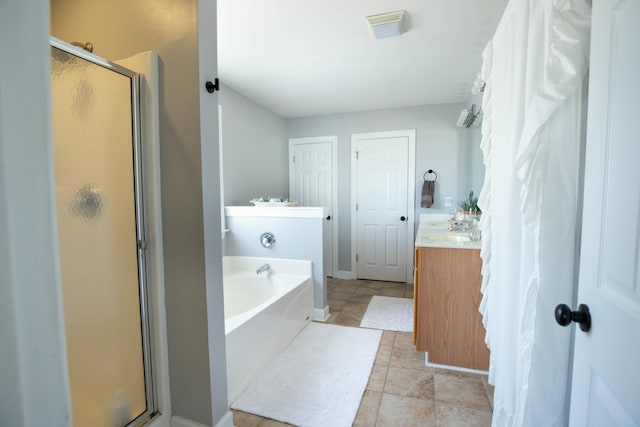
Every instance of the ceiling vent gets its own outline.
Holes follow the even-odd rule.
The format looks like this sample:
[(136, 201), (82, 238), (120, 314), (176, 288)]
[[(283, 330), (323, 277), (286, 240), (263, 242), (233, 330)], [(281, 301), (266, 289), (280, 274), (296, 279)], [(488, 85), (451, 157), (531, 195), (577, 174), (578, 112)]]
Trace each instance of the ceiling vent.
[(370, 34), (373, 39), (377, 39), (398, 36), (407, 30), (405, 15), (406, 15), (405, 11), (396, 11), (387, 13), (369, 16), (365, 17), (369, 30)]

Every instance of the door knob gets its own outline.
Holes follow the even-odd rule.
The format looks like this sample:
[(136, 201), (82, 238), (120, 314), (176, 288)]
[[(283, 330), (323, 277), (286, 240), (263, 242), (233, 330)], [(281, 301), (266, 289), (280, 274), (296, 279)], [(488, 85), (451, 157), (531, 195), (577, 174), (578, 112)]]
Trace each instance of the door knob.
[(401, 216), (400, 219), (402, 221), (406, 221), (406, 217), (405, 216)]
[(591, 318), (588, 306), (584, 304), (580, 304), (577, 311), (573, 311), (565, 304), (558, 304), (555, 309), (555, 318), (557, 323), (562, 326), (568, 326), (572, 322), (578, 323), (580, 328), (583, 332), (587, 332), (590, 330), (591, 322)]
[(331, 216), (330, 215), (326, 217), (326, 220), (331, 220)]

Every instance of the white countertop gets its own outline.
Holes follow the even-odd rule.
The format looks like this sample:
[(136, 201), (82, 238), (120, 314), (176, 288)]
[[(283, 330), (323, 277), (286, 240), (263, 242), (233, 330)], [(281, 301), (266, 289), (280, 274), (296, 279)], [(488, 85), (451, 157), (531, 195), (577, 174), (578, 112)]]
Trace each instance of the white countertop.
[(468, 236), (468, 233), (458, 232), (452, 232), (448, 230), (450, 216), (446, 214), (421, 214), (415, 242), (415, 247), (432, 247), (445, 248), (468, 249), (481, 249), (481, 241), (471, 241)]

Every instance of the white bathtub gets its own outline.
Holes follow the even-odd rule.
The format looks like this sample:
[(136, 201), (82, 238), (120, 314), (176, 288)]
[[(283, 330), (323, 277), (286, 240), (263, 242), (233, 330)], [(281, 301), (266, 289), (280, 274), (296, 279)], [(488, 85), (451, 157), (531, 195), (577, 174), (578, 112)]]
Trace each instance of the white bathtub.
[[(229, 402), (233, 402), (255, 376), (284, 349), (311, 320), (313, 315), (313, 286), (311, 261), (245, 257), (223, 257), (223, 275), (228, 395)], [(270, 269), (260, 275), (256, 273), (257, 268), (265, 263), (270, 265)]]

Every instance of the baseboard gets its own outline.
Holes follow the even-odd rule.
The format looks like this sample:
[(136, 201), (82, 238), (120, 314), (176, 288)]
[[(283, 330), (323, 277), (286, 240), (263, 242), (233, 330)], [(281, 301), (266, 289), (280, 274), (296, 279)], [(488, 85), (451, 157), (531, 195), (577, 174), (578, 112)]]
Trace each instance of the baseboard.
[[(171, 427), (207, 427), (209, 426), (178, 416), (171, 416)], [(216, 423), (214, 427), (233, 427), (233, 415), (231, 411), (227, 411), (225, 415)]]
[(339, 270), (334, 277), (337, 279), (345, 279), (347, 280), (354, 279), (353, 274), (351, 271), (341, 271)]
[(171, 420), (171, 427), (207, 427), (206, 425), (193, 421), (189, 419), (178, 416), (172, 415)]
[(328, 305), (322, 309), (314, 308), (314, 321), (322, 322), (326, 322), (329, 319), (330, 315), (330, 310)]
[(227, 412), (219, 421), (214, 427), (232, 427), (234, 426), (233, 421), (233, 415), (231, 411), (227, 411)]
[(473, 369), (441, 364), (431, 363), (428, 360), (428, 352), (425, 352), (425, 366), (429, 367), (440, 368), (457, 371), (484, 375), (488, 375), (489, 371), (479, 370)]

